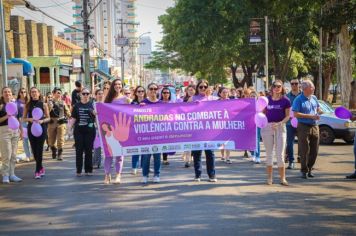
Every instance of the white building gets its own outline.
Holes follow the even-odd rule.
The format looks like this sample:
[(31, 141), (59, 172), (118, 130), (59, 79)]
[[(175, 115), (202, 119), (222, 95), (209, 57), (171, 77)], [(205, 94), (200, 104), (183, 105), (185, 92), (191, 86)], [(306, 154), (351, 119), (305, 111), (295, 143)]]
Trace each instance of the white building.
[[(137, 27), (135, 9), (136, 11), (135, 0), (127, 0), (123, 1), (119, 0), (102, 0), (102, 1), (91, 15), (89, 19), (89, 23), (91, 30), (92, 39), (90, 41), (90, 45), (91, 49), (96, 48), (101, 57), (107, 58), (110, 63), (109, 67), (121, 67), (121, 47), (116, 45), (116, 39), (122, 36), (129, 39), (130, 44), (124, 47), (125, 71), (125, 78), (131, 78), (136, 76), (137, 50), (137, 44), (133, 43), (137, 40), (136, 37)], [(73, 15), (74, 19), (73, 26), (79, 29), (83, 29), (83, 21), (81, 15), (83, 3), (83, 0), (73, 0), (75, 5), (71, 8), (75, 11)], [(83, 47), (84, 41), (83, 32), (67, 29), (65, 29), (64, 38), (67, 38), (79, 46)], [(89, 4), (88, 8), (89, 12), (98, 4), (99, 0), (89, 0)]]

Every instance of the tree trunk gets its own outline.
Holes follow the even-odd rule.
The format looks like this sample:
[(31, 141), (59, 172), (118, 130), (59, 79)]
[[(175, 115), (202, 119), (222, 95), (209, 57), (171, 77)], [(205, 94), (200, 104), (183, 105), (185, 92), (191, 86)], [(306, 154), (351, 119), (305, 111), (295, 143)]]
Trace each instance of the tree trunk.
[(331, 83), (333, 72), (334, 74), (334, 69), (333, 65), (328, 65), (328, 67), (324, 69), (322, 89), (322, 100), (327, 101), (328, 99), (329, 92), (329, 88)]
[(350, 109), (356, 109), (356, 80), (353, 80), (351, 83), (351, 87), (350, 102)]
[(348, 108), (350, 103), (351, 86), (350, 85), (352, 81), (352, 75), (351, 54), (351, 49), (350, 38), (347, 25), (343, 25), (341, 28), (340, 32), (337, 36), (338, 40), (337, 41), (338, 43), (340, 63), (340, 77), (341, 91), (341, 95), (342, 105)]
[(239, 82), (237, 76), (236, 77), (237, 66), (231, 65), (230, 67), (232, 76), (232, 80), (235, 88), (238, 88), (239, 86)]

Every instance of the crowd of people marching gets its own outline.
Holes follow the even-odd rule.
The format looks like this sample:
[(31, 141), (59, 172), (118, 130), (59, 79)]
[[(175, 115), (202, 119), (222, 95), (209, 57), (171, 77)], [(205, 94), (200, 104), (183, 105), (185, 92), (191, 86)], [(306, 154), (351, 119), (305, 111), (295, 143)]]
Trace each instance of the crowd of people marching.
[[(268, 125), (263, 128), (257, 128), (257, 149), (251, 151), (251, 160), (257, 164), (261, 163), (260, 156), (260, 138), (262, 138), (266, 152), (267, 185), (271, 185), (273, 181), (273, 161), (277, 161), (280, 185), (288, 186), (285, 171), (285, 162), (289, 163), (287, 169), (296, 169), (293, 147), (295, 136), (298, 135), (298, 152), (297, 159), (301, 164), (301, 177), (305, 179), (314, 177), (313, 168), (318, 154), (319, 142), (319, 129), (317, 123), (322, 113), (314, 93), (314, 84), (309, 80), (300, 81), (295, 79), (291, 81), (291, 90), (287, 93), (282, 81), (278, 80), (274, 81), (269, 91), (257, 93), (253, 87), (232, 89), (219, 85), (211, 87), (207, 80), (200, 80), (197, 84), (185, 87), (184, 91), (180, 88), (173, 89), (168, 86), (160, 86), (155, 83), (150, 83), (146, 88), (142, 86), (132, 87), (125, 87), (119, 78), (112, 81), (105, 81), (101, 88), (97, 88), (92, 91), (82, 86), (81, 82), (77, 81), (71, 96), (59, 88), (55, 88), (44, 97), (38, 88), (33, 87), (28, 90), (21, 87), (16, 97), (9, 87), (4, 87), (1, 92), (0, 105), (0, 146), (2, 183), (21, 182), (23, 180), (15, 175), (15, 169), (18, 143), (21, 139), (27, 161), (33, 156), (36, 164), (34, 178), (41, 179), (46, 173), (43, 162), (44, 145), (47, 141), (47, 150), (50, 149), (52, 158), (59, 161), (63, 161), (63, 151), (65, 140), (73, 136), (76, 160), (76, 175), (81, 178), (84, 164), (84, 174), (90, 176), (93, 172), (93, 168), (100, 168), (103, 162), (105, 178), (104, 184), (121, 183), (121, 175), (123, 168), (124, 156), (119, 155), (116, 150), (109, 150), (110, 156), (102, 159), (103, 151), (99, 144), (94, 147), (94, 141), (97, 137), (99, 127), (104, 135), (107, 143), (115, 144), (115, 136), (119, 131), (104, 123), (100, 128), (96, 123), (95, 103), (107, 103), (141, 105), (160, 103), (187, 102), (251, 98), (261, 96), (267, 96), (269, 102), (264, 112), (268, 120)], [(161, 164), (169, 166), (168, 153), (156, 153), (143, 155), (135, 155), (131, 157), (133, 175), (137, 175), (138, 169), (142, 168), (142, 181), (145, 185), (149, 180), (149, 174), (153, 172), (153, 183), (160, 183), (160, 174)], [(202, 150), (181, 153), (185, 167), (189, 168), (193, 162), (195, 174), (194, 181), (200, 181), (202, 173)], [(214, 150), (204, 150), (208, 177), (210, 182), (217, 182)], [(17, 115), (11, 115), (7, 113), (6, 108), (7, 103), (17, 103)], [(232, 163), (229, 150), (221, 150), (221, 160), (228, 164)], [(10, 129), (8, 120), (14, 116), (19, 122), (19, 129)], [(39, 135), (33, 135), (31, 127), (36, 124), (41, 126), (43, 132)], [(298, 128), (293, 127), (290, 121), (291, 111), (298, 120)], [(346, 178), (356, 179), (356, 138), (354, 145), (355, 161), (355, 172)], [(33, 117), (33, 109), (40, 109), (43, 115), (38, 119)], [(111, 169), (113, 165), (115, 170), (115, 178), (111, 179)], [(150, 161), (153, 155), (153, 170), (150, 170)]]

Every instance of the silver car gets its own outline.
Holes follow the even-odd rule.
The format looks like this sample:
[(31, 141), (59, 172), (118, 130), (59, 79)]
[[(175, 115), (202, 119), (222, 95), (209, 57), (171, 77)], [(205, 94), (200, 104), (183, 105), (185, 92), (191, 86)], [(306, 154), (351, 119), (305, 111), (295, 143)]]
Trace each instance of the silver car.
[(335, 116), (334, 112), (334, 108), (329, 104), (323, 101), (319, 100), (320, 108), (325, 113), (321, 115), (318, 123), (319, 127), (320, 137), (320, 144), (332, 144), (336, 138), (343, 139), (347, 143), (353, 143), (356, 130), (356, 120), (354, 123), (350, 120), (345, 119), (341, 119)]

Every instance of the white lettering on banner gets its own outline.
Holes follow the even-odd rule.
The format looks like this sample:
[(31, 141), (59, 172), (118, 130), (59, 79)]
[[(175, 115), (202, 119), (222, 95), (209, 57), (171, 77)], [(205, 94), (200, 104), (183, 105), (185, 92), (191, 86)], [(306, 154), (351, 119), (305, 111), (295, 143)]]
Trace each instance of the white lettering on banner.
[(243, 121), (213, 121), (213, 129), (223, 129), (232, 130), (230, 129), (239, 130), (244, 130), (245, 128), (245, 122)]
[(202, 122), (194, 121), (195, 122), (189, 121), (191, 122), (175, 122), (174, 125), (174, 130), (176, 131), (193, 130), (202, 130), (204, 129), (203, 124)]
[(201, 112), (197, 112), (187, 113), (187, 119), (190, 120), (208, 120), (222, 119), (222, 116), (221, 111), (203, 111)]

